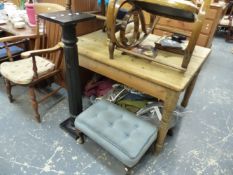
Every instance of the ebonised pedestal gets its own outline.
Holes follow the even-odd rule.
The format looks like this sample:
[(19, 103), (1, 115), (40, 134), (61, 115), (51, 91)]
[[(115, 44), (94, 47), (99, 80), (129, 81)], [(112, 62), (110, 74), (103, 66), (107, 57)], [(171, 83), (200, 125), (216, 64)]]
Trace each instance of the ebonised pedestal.
[(76, 29), (76, 24), (80, 22), (87, 21), (95, 18), (95, 16), (85, 13), (75, 13), (69, 10), (67, 11), (63, 11), (51, 13), (41, 14), (38, 17), (59, 24), (62, 28), (62, 41), (64, 44), (64, 50), (66, 70), (66, 81), (68, 94), (69, 110), (71, 117), (66, 120), (59, 125), (67, 131), (76, 139), (75, 129), (73, 123), (76, 116), (82, 112), (82, 100), (81, 83), (79, 71), (79, 64), (77, 44)]

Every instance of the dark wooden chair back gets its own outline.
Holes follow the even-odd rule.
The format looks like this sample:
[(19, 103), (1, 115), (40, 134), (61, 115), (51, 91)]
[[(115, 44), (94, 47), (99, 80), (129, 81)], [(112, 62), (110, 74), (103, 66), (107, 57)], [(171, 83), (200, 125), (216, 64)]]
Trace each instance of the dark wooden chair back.
[[(48, 21), (38, 18), (37, 21), (37, 37), (35, 45), (35, 50), (42, 49), (50, 48), (55, 46), (55, 45), (61, 41), (61, 28), (58, 24), (52, 23)], [(35, 5), (35, 9), (37, 14), (44, 13), (54, 12), (59, 11), (63, 11), (67, 9), (63, 6), (57, 4), (49, 3), (36, 3)], [(62, 56), (63, 55), (60, 50), (60, 52), (49, 53), (43, 54), (41, 56), (48, 59), (57, 65), (56, 66), (56, 67), (60, 67)]]
[[(67, 9), (71, 9), (71, 0), (53, 0), (52, 3), (57, 4), (63, 6)], [(37, 2), (41, 2), (46, 3), (48, 2), (49, 3), (52, 1), (50, 0), (40, 0)]]
[(12, 0), (12, 1), (18, 8), (20, 5), (20, 0)]

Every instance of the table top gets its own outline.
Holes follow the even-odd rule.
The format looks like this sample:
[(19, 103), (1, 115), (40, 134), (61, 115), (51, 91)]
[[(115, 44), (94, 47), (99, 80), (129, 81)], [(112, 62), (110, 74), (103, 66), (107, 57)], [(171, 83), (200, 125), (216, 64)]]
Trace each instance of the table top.
[[(122, 55), (121, 52), (115, 49), (114, 55), (114, 59), (112, 61), (109, 56), (106, 33), (103, 33), (102, 31), (98, 31), (90, 34), (79, 37), (78, 47), (79, 51), (79, 55), (81, 55), (98, 62), (114, 68), (145, 80), (167, 88), (177, 91), (183, 91), (187, 87), (189, 83), (195, 75), (199, 70), (207, 58), (211, 50), (207, 48), (196, 46), (192, 57), (188, 67), (185, 72), (173, 69), (163, 65), (141, 58), (136, 57), (129, 55)], [(182, 59), (182, 55), (178, 55), (173, 53), (163, 51), (159, 51), (156, 59), (157, 59), (169, 62), (169, 64), (181, 64)]]
[(61, 25), (67, 25), (82, 22), (97, 18), (95, 16), (87, 13), (77, 12), (72, 12), (71, 10), (67, 10), (65, 11), (61, 11), (49, 13), (43, 13), (39, 14), (39, 17), (46, 20), (56, 23), (60, 24)]
[(36, 33), (36, 27), (31, 27), (27, 25), (26, 26), (26, 27), (22, 29), (18, 29), (14, 28), (12, 23), (8, 22), (6, 24), (2, 24), (0, 25), (0, 29), (12, 35), (18, 36), (25, 35), (35, 35)]

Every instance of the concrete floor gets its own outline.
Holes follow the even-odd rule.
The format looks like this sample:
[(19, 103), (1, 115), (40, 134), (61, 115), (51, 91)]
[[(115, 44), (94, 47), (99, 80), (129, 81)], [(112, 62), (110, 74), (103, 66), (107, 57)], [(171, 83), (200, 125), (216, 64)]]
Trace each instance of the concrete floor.
[[(233, 55), (231, 52), (233, 45), (225, 42), (223, 38), (219, 37), (214, 39), (213, 50), (208, 60), (204, 66), (201, 72), (191, 99), (189, 105), (182, 114), (181, 121), (176, 128), (174, 136), (167, 138), (164, 151), (157, 156), (151, 154), (147, 154), (134, 169), (134, 175), (216, 175), (233, 175), (233, 59)], [(0, 175), (62, 175), (119, 175), (124, 173), (122, 164), (115, 159), (91, 140), (88, 139), (84, 145), (79, 145), (66, 133), (59, 128), (59, 123), (69, 117), (67, 102), (65, 92), (60, 93), (40, 106), (40, 110), (42, 115), (42, 123), (38, 124), (34, 119), (26, 88), (16, 87), (12, 90), (16, 101), (12, 104), (9, 103), (5, 93), (2, 79), (0, 77)], [(40, 94), (44, 94), (43, 90)]]

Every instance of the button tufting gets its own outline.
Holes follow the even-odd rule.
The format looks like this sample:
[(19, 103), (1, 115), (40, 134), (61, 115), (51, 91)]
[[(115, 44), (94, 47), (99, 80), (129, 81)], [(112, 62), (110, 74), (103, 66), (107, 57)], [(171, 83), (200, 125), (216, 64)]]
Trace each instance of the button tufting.
[(135, 124), (134, 127), (137, 128), (139, 127), (138, 124)]
[(110, 128), (111, 126), (112, 128), (113, 124), (112, 122), (108, 122)]
[[(75, 127), (76, 127), (85, 134), (90, 136), (89, 137), (93, 140), (100, 144), (103, 148), (107, 150), (124, 164), (129, 167), (133, 166), (139, 161), (142, 156), (154, 141), (157, 135), (157, 128), (153, 127), (143, 120), (139, 120), (136, 116), (122, 109), (117, 107), (113, 104), (109, 102), (105, 101), (99, 101), (96, 103), (87, 110), (83, 112), (80, 116), (76, 118), (75, 123)], [(135, 139), (135, 135), (139, 135), (141, 139)], [(132, 150), (132, 144), (135, 147)], [(90, 119), (93, 117), (93, 120)]]
[(98, 118), (100, 114), (96, 114), (98, 115), (93, 115), (92, 119), (93, 118)]
[(125, 133), (125, 137), (129, 137), (129, 133)]

